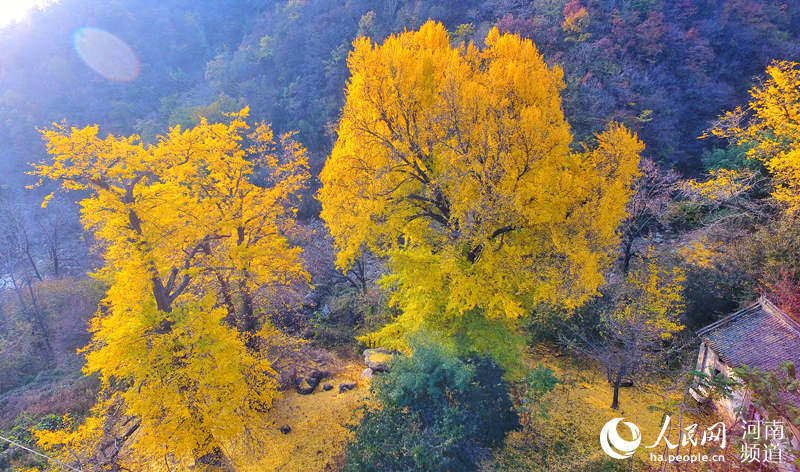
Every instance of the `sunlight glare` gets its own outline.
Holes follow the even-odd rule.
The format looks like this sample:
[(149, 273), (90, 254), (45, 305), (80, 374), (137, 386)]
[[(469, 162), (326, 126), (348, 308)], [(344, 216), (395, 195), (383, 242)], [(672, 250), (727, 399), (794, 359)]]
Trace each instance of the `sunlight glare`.
[(89, 67), (102, 76), (110, 80), (125, 82), (134, 80), (139, 74), (139, 62), (132, 48), (120, 38), (102, 29), (90, 27), (85, 27), (78, 30), (74, 35), (74, 46), (79, 56)]
[(40, 8), (54, 2), (51, 0), (0, 0), (0, 27), (4, 26), (10, 23), (24, 19), (31, 9), (36, 7)]

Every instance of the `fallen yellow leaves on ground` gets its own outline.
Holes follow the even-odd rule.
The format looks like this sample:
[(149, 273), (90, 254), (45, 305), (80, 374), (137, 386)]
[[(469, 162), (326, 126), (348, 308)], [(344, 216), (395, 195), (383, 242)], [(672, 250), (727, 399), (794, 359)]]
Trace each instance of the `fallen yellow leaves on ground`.
[[(267, 421), (256, 431), (250, 431), (262, 442), (257, 451), (249, 451), (236, 448), (233, 454), (233, 461), (237, 470), (266, 472), (271, 471), (289, 472), (338, 470), (342, 460), (346, 443), (350, 433), (346, 426), (356, 421), (357, 408), (369, 394), (369, 379), (360, 378), (364, 364), (354, 363), (346, 366), (343, 372), (332, 378), (323, 380), (312, 395), (301, 395), (293, 391), (284, 393), (282, 397), (274, 402)], [(344, 382), (356, 382), (356, 387), (340, 394), (338, 386)], [(281, 433), (280, 427), (288, 424), (292, 430), (287, 434)], [(323, 392), (321, 388), (326, 383), (330, 383), (334, 388)]]
[[(663, 424), (663, 408), (680, 400), (681, 391), (666, 384), (641, 384), (631, 388), (623, 388), (620, 392), (620, 410), (612, 410), (609, 406), (613, 391), (600, 367), (587, 363), (577, 365), (572, 357), (560, 355), (547, 346), (540, 345), (525, 355), (525, 363), (530, 367), (541, 364), (551, 369), (560, 382), (553, 391), (545, 395), (547, 417), (535, 417), (529, 431), (516, 431), (509, 434), (502, 449), (483, 467), (482, 471), (567, 471), (612, 470), (621, 464), (603, 454), (599, 442), (599, 433), (606, 422), (617, 417), (622, 417), (638, 426), (642, 434), (642, 446), (634, 456), (635, 470), (642, 470), (649, 452), (663, 452), (663, 445), (656, 449), (644, 449), (654, 442)], [(676, 408), (672, 408), (672, 426), (670, 441), (676, 438), (678, 416)], [(684, 416), (684, 427), (695, 422), (707, 427), (707, 421)], [(626, 471), (627, 461), (623, 461)]]

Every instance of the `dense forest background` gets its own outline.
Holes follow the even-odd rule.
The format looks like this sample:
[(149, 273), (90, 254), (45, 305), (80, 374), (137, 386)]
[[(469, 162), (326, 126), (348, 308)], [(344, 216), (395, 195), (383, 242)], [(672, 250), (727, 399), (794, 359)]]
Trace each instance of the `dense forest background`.
[[(31, 15), (30, 19), (1, 29), (0, 74), (0, 158), (4, 178), (21, 174), (28, 162), (41, 160), (44, 150), (36, 128), (65, 119), (76, 126), (97, 122), (103, 131), (115, 133), (135, 131), (150, 141), (168, 125), (196, 123), (200, 116), (213, 116), (249, 104), (253, 117), (271, 122), (277, 131), (298, 130), (318, 170), (334, 139), (332, 130), (342, 104), (347, 71), (346, 61), (353, 39), (365, 34), (379, 41), (394, 32), (416, 28), (430, 18), (440, 21), (460, 40), (480, 42), (491, 25), (533, 39), (549, 63), (561, 65), (566, 72), (565, 111), (577, 137), (586, 141), (612, 118), (637, 131), (647, 146), (647, 156), (688, 173), (702, 170), (702, 155), (721, 143), (697, 139), (720, 112), (743, 102), (754, 79), (771, 60), (797, 58), (800, 4), (780, 0), (584, 1), (543, 0), (525, 1), (500, 0), (459, 2), (382, 0), (376, 1), (246, 1), (228, 2), (63, 0)], [(85, 25), (106, 29), (129, 44), (140, 61), (140, 75), (130, 82), (112, 82), (89, 69), (74, 51), (73, 34)]]

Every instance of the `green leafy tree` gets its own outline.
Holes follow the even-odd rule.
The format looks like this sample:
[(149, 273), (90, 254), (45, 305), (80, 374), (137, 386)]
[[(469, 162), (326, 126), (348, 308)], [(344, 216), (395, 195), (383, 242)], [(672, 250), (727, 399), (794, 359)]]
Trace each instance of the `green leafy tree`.
[(355, 439), (348, 445), (346, 471), (433, 471), (474, 470), (488, 448), (496, 445), (503, 440), (505, 433), (517, 426), (517, 415), (510, 400), (508, 386), (502, 379), (502, 370), (488, 357), (461, 359), (440, 345), (417, 339), (412, 341), (413, 355), (396, 360), (390, 373), (374, 379), (373, 391), (378, 404), (368, 407), (360, 423), (355, 429)]

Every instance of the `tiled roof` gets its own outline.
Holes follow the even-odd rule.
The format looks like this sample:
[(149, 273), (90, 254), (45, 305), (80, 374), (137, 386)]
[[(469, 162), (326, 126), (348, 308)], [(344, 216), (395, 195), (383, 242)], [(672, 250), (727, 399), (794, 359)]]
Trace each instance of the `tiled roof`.
[(727, 316), (696, 332), (706, 342), (728, 366), (735, 367), (744, 364), (764, 370), (777, 370), (782, 362), (789, 360), (800, 366), (800, 325), (789, 317), (765, 298), (763, 296), (753, 305)]

